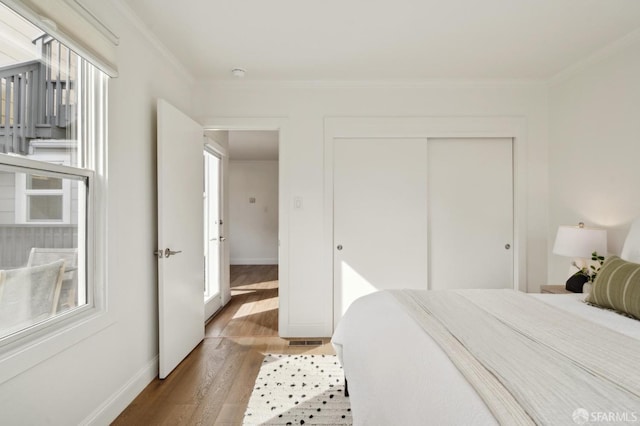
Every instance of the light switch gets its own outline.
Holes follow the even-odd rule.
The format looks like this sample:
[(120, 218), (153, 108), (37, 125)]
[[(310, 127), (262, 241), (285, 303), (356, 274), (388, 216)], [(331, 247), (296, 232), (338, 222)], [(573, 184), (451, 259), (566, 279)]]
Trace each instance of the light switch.
[(301, 210), (303, 207), (303, 198), (300, 196), (294, 196), (294, 209), (299, 210)]

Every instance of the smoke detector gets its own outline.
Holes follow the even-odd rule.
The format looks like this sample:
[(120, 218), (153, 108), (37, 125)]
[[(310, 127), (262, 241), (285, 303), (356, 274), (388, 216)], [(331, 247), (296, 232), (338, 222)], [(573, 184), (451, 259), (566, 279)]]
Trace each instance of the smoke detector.
[(234, 77), (238, 78), (242, 78), (245, 76), (246, 72), (247, 71), (241, 68), (233, 68), (231, 72)]

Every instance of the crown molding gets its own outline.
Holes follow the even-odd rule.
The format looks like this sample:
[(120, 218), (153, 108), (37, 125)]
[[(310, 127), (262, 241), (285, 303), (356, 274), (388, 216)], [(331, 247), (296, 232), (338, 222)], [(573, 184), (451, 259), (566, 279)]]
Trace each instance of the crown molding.
[(567, 67), (548, 79), (548, 85), (551, 87), (563, 82), (577, 74), (605, 60), (615, 54), (635, 44), (640, 43), (640, 27), (625, 36), (592, 53), (585, 58)]
[(67, 4), (77, 13), (87, 21), (109, 41), (115, 46), (119, 46), (119, 36), (115, 33), (87, 7), (84, 3), (79, 0), (62, 0)]
[(273, 80), (238, 80), (234, 81), (210, 79), (198, 80), (198, 84), (206, 85), (210, 87), (224, 89), (345, 89), (377, 88), (408, 89), (435, 88), (475, 88), (516, 87), (540, 87), (546, 85), (546, 80), (542, 79), (438, 79), (412, 80), (365, 80), (361, 81), (341, 80), (285, 80), (281, 81)]
[(111, 0), (113, 4), (116, 8), (144, 37), (164, 58), (168, 60), (175, 69), (181, 74), (188, 79), (191, 84), (196, 83), (196, 78), (190, 71), (158, 38), (155, 34), (128, 4), (122, 0)]

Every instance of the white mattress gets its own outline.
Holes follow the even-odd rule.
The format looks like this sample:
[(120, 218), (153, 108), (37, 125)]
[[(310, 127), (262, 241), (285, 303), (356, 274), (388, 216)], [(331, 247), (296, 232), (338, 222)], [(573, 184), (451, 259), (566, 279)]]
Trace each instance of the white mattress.
[[(343, 365), (348, 380), (354, 425), (390, 425), (394, 424), (411, 425), (437, 424), (458, 425), (491, 425), (497, 423), (484, 403), (440, 348), (403, 309), (390, 293), (378, 292), (359, 299), (354, 302), (339, 323), (332, 340)], [(537, 294), (531, 296), (592, 321), (596, 322), (640, 340), (640, 322), (615, 313), (590, 306), (582, 302), (583, 294), (558, 295), (552, 294)]]

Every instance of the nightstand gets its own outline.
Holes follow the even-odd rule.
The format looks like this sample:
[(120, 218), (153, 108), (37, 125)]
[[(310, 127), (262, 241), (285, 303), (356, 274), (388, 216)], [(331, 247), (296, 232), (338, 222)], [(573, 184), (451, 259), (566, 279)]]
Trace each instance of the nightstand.
[(542, 285), (541, 288), (541, 293), (562, 294), (571, 294), (573, 293), (567, 290), (566, 291), (565, 285)]

